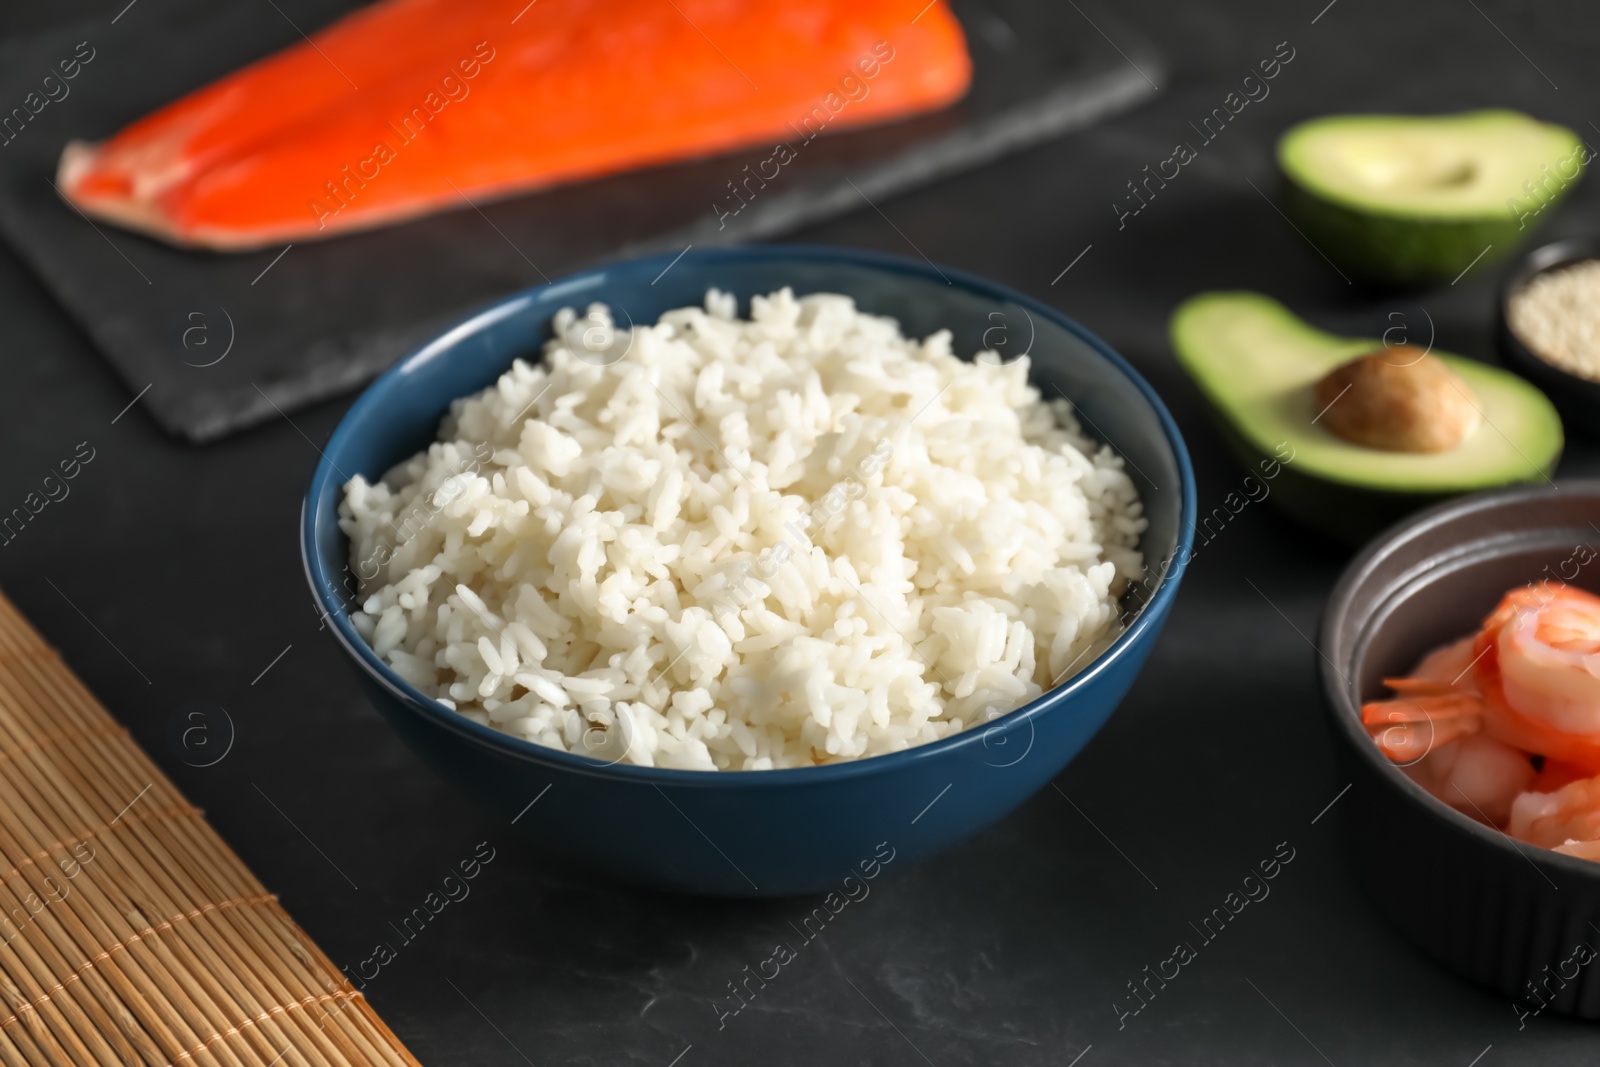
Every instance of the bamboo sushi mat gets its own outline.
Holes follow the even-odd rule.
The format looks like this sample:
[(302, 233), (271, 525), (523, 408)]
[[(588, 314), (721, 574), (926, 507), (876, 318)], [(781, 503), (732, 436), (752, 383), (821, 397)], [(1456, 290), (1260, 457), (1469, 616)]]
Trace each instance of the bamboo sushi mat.
[(7, 598), (0, 594), (0, 870), (0, 1023), (0, 1066), (19, 1067), (70, 1065), (171, 1065), (175, 1067), (351, 1067), (418, 1064), (331, 962), (50, 648)]

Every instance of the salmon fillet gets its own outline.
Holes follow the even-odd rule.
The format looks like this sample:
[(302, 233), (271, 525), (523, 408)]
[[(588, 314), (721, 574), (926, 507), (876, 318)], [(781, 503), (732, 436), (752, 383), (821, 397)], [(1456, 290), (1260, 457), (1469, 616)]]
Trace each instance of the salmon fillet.
[[(774, 144), (762, 168), (770, 181), (819, 133), (934, 109), (960, 98), (971, 80), (962, 29), (940, 0), (764, 0), (381, 0), (305, 39), (166, 106), (97, 144), (74, 141), (62, 152), (56, 185), (85, 214), (181, 245), (232, 251), (331, 236), (562, 183), (752, 145)], [(732, 200), (733, 182), (707, 191), (707, 201)]]

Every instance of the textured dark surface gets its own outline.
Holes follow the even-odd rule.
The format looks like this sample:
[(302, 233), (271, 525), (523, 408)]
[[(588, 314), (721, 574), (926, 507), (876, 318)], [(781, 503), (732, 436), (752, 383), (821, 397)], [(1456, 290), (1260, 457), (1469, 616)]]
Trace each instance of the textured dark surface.
[(131, 394), (151, 386), (145, 404), (168, 431), (201, 442), (350, 390), (464, 313), (496, 296), (620, 253), (728, 243), (791, 231), (804, 222), (831, 217), (1084, 124), (1152, 94), (1160, 69), (1128, 32), (1110, 25), (1144, 73), (1124, 62), (1098, 35), (1081, 35), (1082, 17), (1069, 8), (1017, 0), (980, 4), (956, 0), (974, 60), (974, 89), (952, 109), (806, 143), (776, 179), (742, 208), (727, 186), (772, 154), (772, 146), (560, 188), (475, 209), (470, 205), (399, 228), (241, 255), (183, 251), (100, 223), (99, 234), (51, 186), (57, 158), (68, 138), (94, 140), (242, 64), (290, 44), (352, 6), (351, 0), (302, 0), (289, 10), (258, 2), (221, 4), (192, 0), (141, 0), (115, 25), (83, 19), (19, 41), (0, 52), (0, 100), (21, 99), (62, 59), (77, 54), (91, 59), (0, 154), (0, 231), (112, 361)]
[[(655, 896), (588, 881), (512, 846), (505, 827), (481, 818), (421, 769), (363, 702), (304, 591), (295, 544), (300, 496), (343, 403), (330, 403), (201, 451), (171, 443), (137, 406), (111, 425), (130, 395), (21, 263), (0, 255), (5, 337), (0, 507), (15, 507), (80, 440), (98, 449), (71, 489), (0, 552), (0, 582), (334, 958), (355, 968), (386, 938), (398, 952), (366, 989), (385, 1018), (428, 1064), (548, 1064), (713, 1065), (1049, 1065), (1296, 1065), (1569, 1065), (1600, 1059), (1600, 1029), (1544, 1013), (1521, 1028), (1510, 1001), (1462, 982), (1409, 948), (1361, 896), (1338, 845), (1341, 803), (1313, 821), (1344, 787), (1324, 721), (1310, 636), (1344, 558), (1282, 521), (1268, 502), (1249, 505), (1197, 552), (1167, 630), (1130, 698), (1056, 783), (984, 836), (918, 869), (889, 869), (719, 1032), (716, 1004), (818, 901), (739, 905)], [(1378, 1), (1326, 0), (1213, 5), (1133, 0), (1118, 10), (1166, 50), (1172, 70), (1156, 103), (1050, 146), (892, 201), (855, 213), (804, 238), (922, 252), (1049, 298), (1123, 350), (1170, 403), (1191, 445), (1205, 511), (1242, 480), (1165, 342), (1166, 316), (1181, 297), (1204, 287), (1258, 287), (1325, 328), (1380, 334), (1398, 311), (1426, 338), (1425, 308), (1445, 349), (1492, 359), (1496, 269), (1430, 293), (1391, 299), (1349, 289), (1247, 182), (1274, 194), (1270, 142), (1292, 121), (1332, 110), (1517, 106), (1590, 132), (1600, 17), (1578, 0)], [(1111, 205), (1129, 178), (1169, 154), (1173, 143), (1286, 38), (1298, 52), (1271, 89), (1119, 233)], [(188, 768), (168, 732), (192, 699), (225, 706), (237, 731), (232, 751), (214, 767)], [(463, 902), (447, 907), (409, 946), (391, 928), (484, 839), (500, 847)], [(1191, 929), (1284, 840), (1296, 857), (1211, 945)], [(1125, 983), (1160, 965), (1181, 938), (1199, 945), (1198, 957), (1120, 1029), (1115, 1004), (1132, 1005)], [(1550, 235), (1600, 229), (1600, 183), (1578, 188), (1551, 224)], [(1560, 469), (1564, 476), (1600, 475), (1600, 451), (1574, 441)], [(62, 16), (60, 4), (6, 8), (8, 31)], [(105, 25), (121, 5), (101, 4), (92, 18)]]

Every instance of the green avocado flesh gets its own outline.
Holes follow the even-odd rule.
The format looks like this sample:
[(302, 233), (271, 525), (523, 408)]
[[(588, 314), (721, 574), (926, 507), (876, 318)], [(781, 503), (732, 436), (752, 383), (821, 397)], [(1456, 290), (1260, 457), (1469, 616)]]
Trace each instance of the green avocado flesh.
[(1309, 240), (1347, 273), (1361, 280), (1400, 283), (1453, 279), (1470, 266), (1487, 264), (1508, 254), (1549, 217), (1552, 208), (1577, 181), (1590, 154), (1573, 131), (1504, 109), (1442, 116), (1348, 115), (1319, 118), (1294, 126), (1278, 142), (1278, 162), (1289, 183), (1288, 207)]
[(1385, 347), (1380, 340), (1339, 337), (1316, 330), (1271, 298), (1249, 292), (1203, 293), (1184, 302), (1174, 314), (1170, 331), (1178, 359), (1216, 409), (1244, 457), (1276, 457), (1299, 479), (1405, 497), (1378, 508), (1386, 520), (1438, 497), (1521, 481), (1542, 481), (1551, 475), (1563, 445), (1563, 427), (1553, 406), (1536, 388), (1511, 373), (1454, 355), (1432, 352), (1469, 386), (1482, 417), (1478, 426), (1452, 451), (1428, 454), (1384, 451), (1348, 442), (1319, 425), (1314, 384), (1337, 366)]

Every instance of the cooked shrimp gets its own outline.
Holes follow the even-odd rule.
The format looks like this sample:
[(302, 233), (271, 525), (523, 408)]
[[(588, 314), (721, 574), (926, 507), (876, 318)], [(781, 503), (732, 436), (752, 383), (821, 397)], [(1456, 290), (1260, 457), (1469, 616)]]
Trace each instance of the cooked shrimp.
[(1600, 776), (1574, 781), (1552, 793), (1528, 792), (1517, 798), (1511, 807), (1509, 833), (1529, 843), (1588, 858), (1600, 858)]
[(1483, 701), (1475, 693), (1406, 696), (1363, 705), (1363, 721), (1379, 747), (1392, 761), (1404, 765), (1412, 764), (1442, 747), (1480, 732), (1483, 727)]
[(1484, 734), (1474, 734), (1434, 748), (1425, 758), (1403, 768), (1406, 774), (1438, 799), (1473, 818), (1497, 827), (1504, 827), (1512, 811), (1513, 803), (1532, 786), (1538, 773), (1527, 755)]
[(1447, 804), (1480, 821), (1503, 827), (1516, 797), (1530, 788), (1538, 775), (1527, 755), (1483, 733), (1485, 706), (1473, 676), (1474, 638), (1468, 637), (1427, 654), (1408, 678), (1385, 679), (1385, 684), (1401, 696), (1362, 705), (1363, 721), (1384, 753), (1421, 786)]
[(1544, 582), (1510, 592), (1485, 622), (1475, 641), (1474, 678), (1484, 700), (1483, 720), (1487, 732), (1503, 742), (1526, 751), (1587, 768), (1591, 774), (1600, 771), (1600, 597), (1560, 583)]
[(1450, 806), (1532, 844), (1600, 861), (1600, 619), (1600, 597), (1557, 582), (1543, 582), (1508, 592), (1475, 635), (1429, 653), (1408, 677), (1384, 680), (1396, 696), (1362, 705), (1362, 720), (1382, 751), (1416, 782)]
[(1395, 681), (1442, 683), (1447, 686), (1470, 690), (1476, 688), (1471, 672), (1473, 658), (1476, 654), (1474, 637), (1469, 636), (1434, 650), (1422, 659), (1408, 679), (1385, 680), (1393, 689)]
[(1382, 751), (1394, 762), (1409, 766), (1441, 747), (1482, 730), (1484, 706), (1475, 686), (1472, 668), (1474, 638), (1469, 637), (1429, 652), (1407, 678), (1386, 678), (1383, 684), (1401, 695), (1387, 700), (1368, 702), (1362, 706), (1362, 719)]

